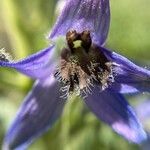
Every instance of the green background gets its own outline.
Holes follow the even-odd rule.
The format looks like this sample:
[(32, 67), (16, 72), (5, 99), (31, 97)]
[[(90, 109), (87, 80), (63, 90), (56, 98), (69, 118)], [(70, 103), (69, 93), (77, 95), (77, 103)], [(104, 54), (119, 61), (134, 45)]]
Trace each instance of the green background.
[[(75, 99), (77, 100), (69, 100), (59, 121), (54, 125), (52, 129), (37, 140), (30, 146), (29, 150), (96, 150), (138, 150), (139, 147), (133, 144), (128, 143), (121, 137), (116, 134), (106, 125), (97, 119), (86, 107), (81, 100)], [(15, 59), (23, 58), (47, 46), (50, 42), (45, 38), (49, 32), (54, 23), (57, 16), (56, 9), (56, 0), (38, 0), (34, 1), (28, 0), (0, 0), (0, 48), (4, 48), (12, 54)], [(148, 66), (150, 63), (150, 39), (149, 41), (150, 33), (150, 15), (149, 11), (150, 7), (150, 1), (146, 0), (111, 0), (111, 24), (108, 39), (106, 45), (113, 50), (124, 55), (141, 66)], [(9, 125), (15, 116), (16, 112), (24, 97), (31, 88), (33, 81), (25, 76), (18, 73), (16, 71), (4, 68), (0, 68), (0, 145), (1, 145), (3, 137)], [(140, 96), (138, 95), (129, 101), (135, 105), (137, 99), (143, 99), (144, 95)]]

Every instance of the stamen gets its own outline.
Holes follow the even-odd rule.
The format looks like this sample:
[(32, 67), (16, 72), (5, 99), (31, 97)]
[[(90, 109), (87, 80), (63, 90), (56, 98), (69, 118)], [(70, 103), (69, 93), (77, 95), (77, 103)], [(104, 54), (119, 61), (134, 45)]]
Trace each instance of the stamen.
[(54, 74), (55, 78), (62, 84), (62, 88), (60, 90), (62, 93), (62, 98), (67, 98), (74, 93), (77, 95), (81, 96), (84, 98), (86, 97), (93, 92), (93, 88), (95, 85), (100, 87), (100, 90), (104, 90), (110, 86), (114, 81), (115, 73), (115, 67), (118, 65), (114, 63), (109, 61), (101, 49), (96, 45), (92, 43), (90, 33), (89, 31), (83, 31), (82, 33), (78, 33), (75, 31), (69, 31), (66, 36), (66, 39), (68, 44), (68, 48), (63, 49), (61, 53), (61, 56), (59, 65)]

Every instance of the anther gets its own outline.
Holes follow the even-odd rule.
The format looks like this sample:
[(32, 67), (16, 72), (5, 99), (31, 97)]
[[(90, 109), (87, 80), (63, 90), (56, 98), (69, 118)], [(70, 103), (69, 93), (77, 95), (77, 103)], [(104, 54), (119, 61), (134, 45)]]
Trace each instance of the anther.
[(80, 38), (82, 42), (82, 44), (81, 44), (84, 49), (85, 47), (85, 49), (87, 53), (92, 43), (91, 36), (90, 37), (90, 32), (88, 31), (83, 31), (80, 36)]
[(66, 37), (67, 43), (69, 47), (72, 51), (73, 53), (74, 51), (73, 52), (74, 48), (74, 41), (79, 40), (79, 34), (74, 30), (72, 31), (67, 32)]
[(75, 31), (69, 31), (66, 36), (68, 47), (64, 48), (61, 53), (60, 62), (58, 68), (55, 73), (54, 75), (56, 78), (63, 86), (61, 89), (62, 94), (63, 93), (62, 97), (65, 98), (69, 96), (70, 96), (74, 91), (76, 95), (80, 95), (84, 97), (88, 97), (88, 94), (92, 94), (92, 90), (95, 85), (100, 87), (101, 90), (105, 90), (113, 81), (114, 83), (114, 75), (116, 63), (115, 65), (114, 63), (109, 61), (103, 52), (103, 50), (98, 46), (93, 43), (92, 42), (91, 38), (90, 33), (89, 31), (83, 31), (82, 33), (78, 33)]

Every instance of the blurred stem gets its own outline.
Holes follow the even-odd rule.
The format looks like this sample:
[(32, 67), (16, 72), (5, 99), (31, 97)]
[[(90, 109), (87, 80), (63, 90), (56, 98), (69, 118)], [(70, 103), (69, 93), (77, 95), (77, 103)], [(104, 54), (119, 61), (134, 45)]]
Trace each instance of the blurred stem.
[(67, 144), (68, 146), (68, 141), (70, 141), (70, 133), (71, 121), (70, 123), (71, 119), (71, 107), (72, 109), (71, 105), (73, 104), (73, 100), (72, 99), (68, 99), (66, 102), (66, 103), (62, 119), (62, 126), (61, 135), (62, 143), (63, 147), (62, 150), (64, 149), (65, 150), (69, 150), (72, 148), (66, 148)]

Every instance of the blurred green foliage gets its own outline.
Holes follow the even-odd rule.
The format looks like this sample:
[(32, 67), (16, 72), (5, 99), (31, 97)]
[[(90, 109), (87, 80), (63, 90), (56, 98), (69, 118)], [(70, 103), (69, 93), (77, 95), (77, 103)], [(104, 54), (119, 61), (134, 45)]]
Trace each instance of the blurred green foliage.
[[(53, 128), (43, 136), (33, 143), (29, 149), (32, 150), (90, 150), (92, 149), (97, 150), (137, 150), (138, 146), (129, 143), (115, 133), (106, 125), (101, 122), (87, 109), (82, 101), (78, 99), (73, 100), (69, 100), (62, 116)], [(45, 38), (53, 24), (56, 17), (55, 12), (56, 0), (38, 0), (34, 1), (24, 0), (0, 0), (0, 48), (5, 48), (13, 55), (15, 59), (20, 59), (41, 49), (47, 46), (50, 43)], [(149, 60), (150, 56), (149, 50), (150, 46), (149, 38), (150, 32), (150, 15), (149, 11), (150, 5), (150, 1), (144, 0), (111, 0), (111, 23), (107, 46), (137, 62), (144, 66), (150, 64)], [(24, 96), (31, 87), (33, 81), (22, 75), (14, 71), (4, 68), (0, 68), (0, 145), (1, 145), (3, 137), (19, 106)]]

